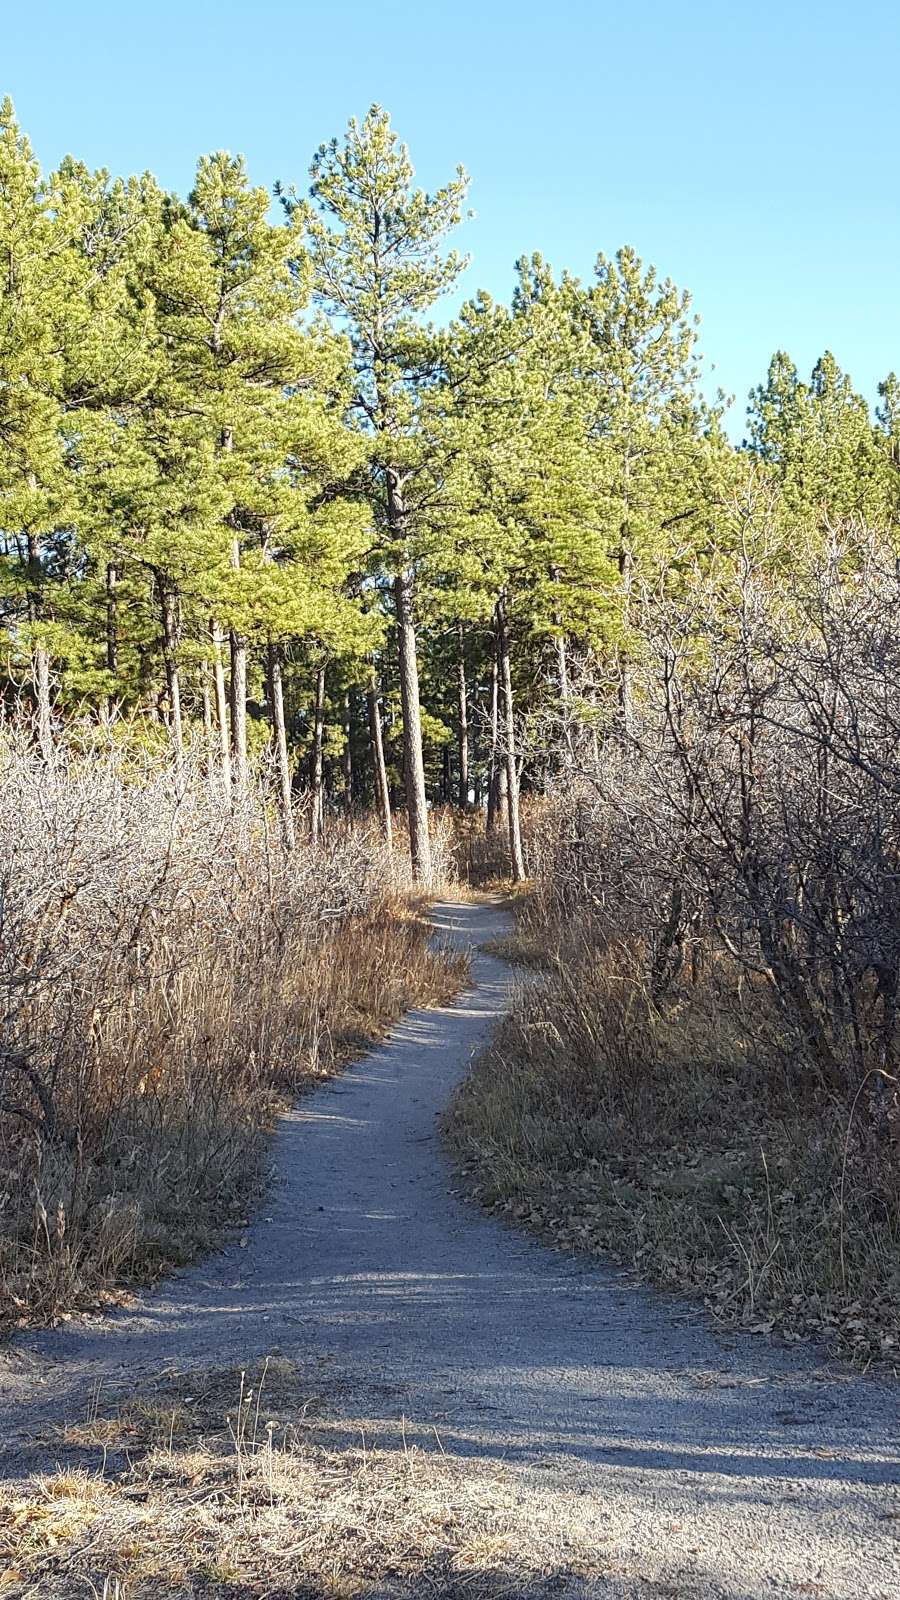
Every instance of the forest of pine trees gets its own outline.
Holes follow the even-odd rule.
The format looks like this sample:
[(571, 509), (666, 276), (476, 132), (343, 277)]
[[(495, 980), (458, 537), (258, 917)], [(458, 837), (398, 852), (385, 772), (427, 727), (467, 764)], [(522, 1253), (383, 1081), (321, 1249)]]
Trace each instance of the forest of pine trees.
[(153, 179), (92, 172), (72, 157), (44, 176), (7, 100), (0, 111), (0, 514), (2, 526), (3, 703), (26, 713), (45, 763), (71, 724), (93, 726), (102, 740), (201, 755), (225, 806), (260, 762), (271, 763), (288, 848), (301, 828), (318, 837), (337, 814), (376, 811), (390, 843), (393, 813), (405, 812), (414, 874), (430, 876), (429, 812), (438, 803), (484, 812), (488, 827), (508, 827), (512, 876), (524, 876), (518, 791), (540, 789), (612, 706), (628, 726), (642, 646), (639, 586), (676, 596), (690, 573), (709, 571), (734, 533), (723, 508), (763, 485), (783, 526), (823, 530), (854, 517), (889, 533), (900, 517), (900, 388), (886, 375), (875, 415), (827, 351), (806, 381), (782, 351), (750, 399), (745, 443), (736, 448), (724, 430), (725, 402), (705, 384), (689, 295), (623, 247), (584, 282), (534, 256), (520, 260), (510, 306), (477, 292), (447, 321), (441, 304), (467, 263), (452, 249), (469, 182), (461, 169), (432, 195), (417, 189), (407, 151), (378, 106), (313, 156), (310, 184), (257, 186), (239, 156), (204, 155), (187, 198), (164, 192)]

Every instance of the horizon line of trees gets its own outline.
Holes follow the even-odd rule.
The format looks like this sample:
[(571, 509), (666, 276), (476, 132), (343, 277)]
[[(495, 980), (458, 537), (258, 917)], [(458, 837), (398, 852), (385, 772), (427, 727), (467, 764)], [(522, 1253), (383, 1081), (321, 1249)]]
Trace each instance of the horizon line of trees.
[[(507, 827), (513, 876), (524, 876), (518, 791), (573, 755), (578, 729), (595, 729), (608, 705), (629, 725), (642, 646), (638, 589), (654, 582), (669, 595), (738, 553), (731, 504), (753, 481), (766, 483), (780, 535), (772, 561), (790, 562), (793, 533), (852, 518), (891, 534), (900, 519), (900, 379), (886, 376), (875, 416), (828, 352), (805, 381), (782, 351), (750, 398), (747, 440), (736, 448), (723, 432), (724, 398), (705, 399), (691, 298), (627, 248), (599, 258), (590, 283), (523, 256), (509, 307), (477, 292), (446, 326), (429, 317), (466, 265), (449, 240), (465, 209), (468, 179), (462, 168), (434, 195), (416, 188), (408, 154), (379, 106), (314, 154), (309, 192), (276, 185), (277, 222), (269, 190), (251, 184), (243, 159), (220, 152), (202, 157), (188, 198), (165, 192), (150, 175), (120, 179), (69, 158), (44, 177), (7, 99), (0, 109), (0, 602), (5, 639), (0, 695), (31, 709), (40, 756), (50, 765), (65, 720), (86, 713), (114, 737), (160, 740), (178, 760), (200, 739), (224, 803), (238, 801), (264, 748), (274, 753), (286, 846), (295, 844), (297, 793), (304, 791), (311, 834), (321, 836), (329, 810), (376, 807), (389, 844), (394, 810), (405, 807), (414, 875), (430, 875), (429, 802), (485, 809), (488, 828)], [(534, 733), (554, 722), (554, 741)]]

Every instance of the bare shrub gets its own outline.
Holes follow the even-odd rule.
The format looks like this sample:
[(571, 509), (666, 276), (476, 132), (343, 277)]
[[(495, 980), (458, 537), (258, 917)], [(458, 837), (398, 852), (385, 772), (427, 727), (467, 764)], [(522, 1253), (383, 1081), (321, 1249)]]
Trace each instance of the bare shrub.
[(536, 845), (534, 895), (523, 915), (550, 949), (552, 976), (530, 994), (457, 1108), (456, 1130), (491, 1203), (523, 1207), (570, 1240), (619, 1250), (665, 1279), (701, 1286), (719, 1311), (794, 1328), (840, 1326), (850, 1344), (891, 1352), (900, 1336), (900, 1102), (898, 1098), (900, 906), (900, 570), (890, 549), (862, 529), (835, 529), (826, 549), (776, 543), (767, 519), (751, 506), (735, 513), (731, 557), (672, 593), (672, 582), (642, 594), (642, 654), (628, 727), (611, 715), (595, 756), (582, 750), (581, 771), (559, 786)]
[(0, 740), (0, 1009), (0, 1140), (5, 1176), (0, 1185), (0, 1268), (7, 1315), (48, 1314), (111, 1281), (150, 1274), (208, 1242), (222, 1216), (240, 1215), (256, 1180), (262, 1138), (279, 1094), (292, 1091), (380, 1031), (413, 1001), (445, 994), (456, 978), (446, 960), (429, 952), (427, 928), (397, 901), (390, 865), (376, 839), (363, 827), (289, 853), (264, 786), (252, 789), (238, 809), (227, 809), (199, 763), (173, 767), (130, 752), (68, 747), (49, 768), (38, 758), (24, 732), (12, 725)]

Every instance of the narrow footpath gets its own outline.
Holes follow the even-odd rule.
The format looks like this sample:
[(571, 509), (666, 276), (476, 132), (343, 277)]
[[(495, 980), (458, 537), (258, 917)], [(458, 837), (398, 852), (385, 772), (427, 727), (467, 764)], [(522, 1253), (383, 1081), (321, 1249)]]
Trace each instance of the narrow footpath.
[(900, 1387), (828, 1365), (816, 1351), (785, 1350), (759, 1337), (719, 1335), (691, 1302), (643, 1290), (622, 1272), (553, 1251), (486, 1216), (458, 1194), (435, 1122), (508, 1001), (515, 973), (477, 947), (509, 930), (502, 904), (437, 905), (432, 916), (440, 936), (472, 948), (472, 987), (448, 1008), (411, 1013), (380, 1048), (298, 1104), (280, 1124), (273, 1151), (275, 1182), (252, 1226), (223, 1251), (111, 1316), (76, 1319), (59, 1330), (22, 1336), (0, 1354), (0, 1475), (18, 1477), (48, 1464), (37, 1437), (48, 1419), (84, 1415), (88, 1395), (168, 1369), (255, 1362), (273, 1354), (317, 1364), (381, 1441), (402, 1433), (451, 1455), (497, 1461), (521, 1476), (522, 1496), (551, 1496), (596, 1533), (619, 1579), (592, 1592), (713, 1596), (750, 1600), (776, 1595), (846, 1600), (897, 1600), (900, 1595)]

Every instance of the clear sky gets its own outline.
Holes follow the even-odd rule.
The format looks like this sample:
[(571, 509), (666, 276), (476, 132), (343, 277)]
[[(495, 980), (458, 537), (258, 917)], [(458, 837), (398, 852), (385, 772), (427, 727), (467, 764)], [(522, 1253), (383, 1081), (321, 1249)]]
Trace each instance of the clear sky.
[(462, 162), (471, 174), (474, 218), (459, 240), (474, 256), (465, 285), (508, 298), (516, 256), (537, 249), (554, 264), (588, 275), (598, 250), (609, 254), (626, 241), (693, 295), (712, 378), (737, 397), (730, 430), (740, 437), (747, 390), (763, 377), (771, 351), (782, 346), (806, 370), (827, 346), (873, 402), (878, 379), (900, 364), (897, 267), (900, 254), (900, 7), (895, 0), (764, 0), (738, 7), (725, 0), (558, 0), (538, 5), (532, 0), (344, 0), (340, 3), (215, 0), (44, 0), (29, 8), (2, 1), (0, 20), (0, 93), (8, 91), (45, 167), (67, 152), (117, 171), (152, 170), (164, 185), (186, 191), (198, 153), (221, 147), (245, 153), (255, 182), (305, 182), (311, 151), (377, 100), (389, 110), (426, 187), (436, 186)]

